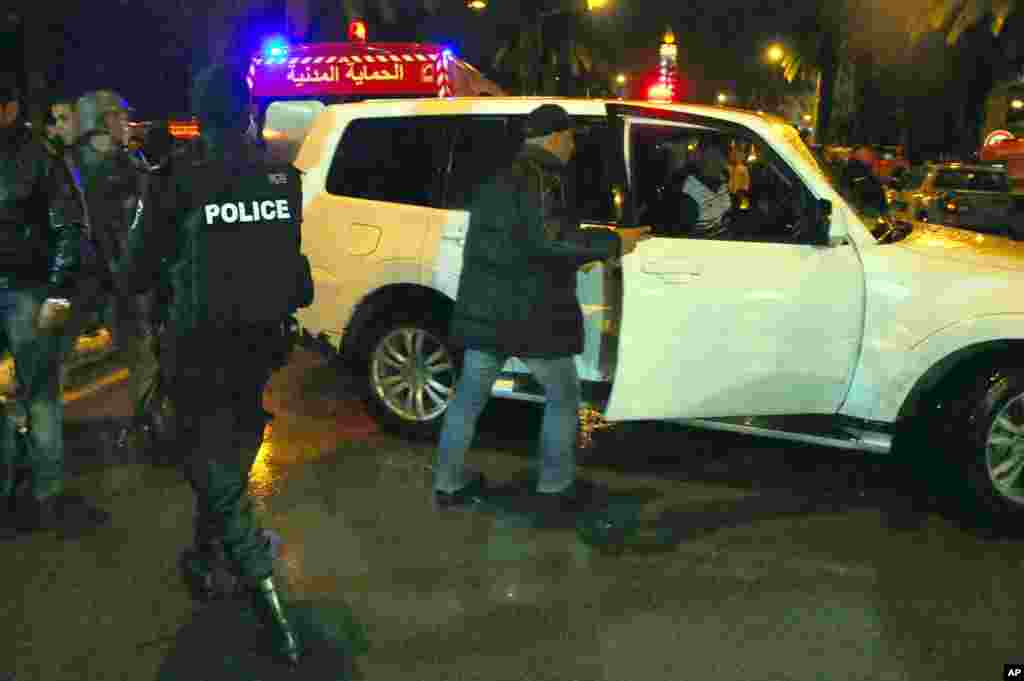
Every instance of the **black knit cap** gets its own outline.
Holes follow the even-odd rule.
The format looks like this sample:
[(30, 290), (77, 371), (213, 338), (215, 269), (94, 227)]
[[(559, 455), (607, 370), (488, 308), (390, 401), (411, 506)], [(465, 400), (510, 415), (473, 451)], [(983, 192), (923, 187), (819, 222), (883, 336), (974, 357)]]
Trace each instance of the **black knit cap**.
[(241, 68), (231, 64), (215, 64), (206, 68), (196, 76), (192, 91), (192, 101), (193, 109), (202, 127), (226, 130), (243, 129), (248, 125), (250, 94)]
[(542, 137), (554, 133), (570, 129), (572, 125), (570, 117), (563, 107), (553, 104), (544, 104), (531, 112), (527, 117), (525, 127), (525, 136), (529, 138)]

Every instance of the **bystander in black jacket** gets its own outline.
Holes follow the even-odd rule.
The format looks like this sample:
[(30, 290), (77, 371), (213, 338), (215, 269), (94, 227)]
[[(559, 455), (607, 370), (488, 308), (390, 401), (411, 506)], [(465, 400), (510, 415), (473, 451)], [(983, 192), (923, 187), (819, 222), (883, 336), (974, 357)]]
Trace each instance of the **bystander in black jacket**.
[(63, 163), (49, 154), (46, 149), (28, 129), (22, 126), (0, 129), (0, 288), (23, 288), (49, 284), (52, 292), (68, 295), (74, 273), (80, 262), (83, 215), (73, 181)]

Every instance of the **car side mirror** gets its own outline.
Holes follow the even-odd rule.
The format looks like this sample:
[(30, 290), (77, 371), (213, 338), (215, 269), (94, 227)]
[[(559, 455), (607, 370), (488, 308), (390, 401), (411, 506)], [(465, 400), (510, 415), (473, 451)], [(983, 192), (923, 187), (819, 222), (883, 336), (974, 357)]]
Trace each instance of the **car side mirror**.
[(816, 206), (816, 210), (817, 214), (814, 221), (815, 228), (812, 240), (812, 245), (827, 246), (831, 244), (830, 237), (831, 218), (833, 210), (832, 201), (825, 199), (818, 199)]

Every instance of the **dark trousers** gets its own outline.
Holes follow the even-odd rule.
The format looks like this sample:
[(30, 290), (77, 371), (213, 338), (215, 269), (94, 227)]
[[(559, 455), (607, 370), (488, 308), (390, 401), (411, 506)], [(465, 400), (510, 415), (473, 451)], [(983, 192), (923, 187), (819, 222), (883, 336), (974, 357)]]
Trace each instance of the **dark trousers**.
[(237, 575), (245, 581), (256, 581), (272, 574), (272, 556), (257, 523), (248, 494), (248, 477), (262, 441), (266, 421), (261, 396), (270, 375), (269, 330), (247, 329), (236, 332), (194, 334), (186, 338), (169, 337), (167, 351), (162, 357), (176, 413), (185, 474), (196, 496), (196, 548), (204, 549), (220, 542)]
[(59, 364), (61, 336), (54, 333), (40, 332), (36, 327), (36, 321), (45, 293), (44, 287), (0, 291), (0, 331), (13, 356), (16, 379), (20, 389), (20, 403), (27, 411), (31, 426), (25, 438), (16, 434), (13, 421), (0, 414), (0, 498), (5, 499), (13, 493), (18, 469), (24, 467), (32, 473), (32, 494), (38, 501), (62, 493), (64, 480), (63, 413), (59, 382)]

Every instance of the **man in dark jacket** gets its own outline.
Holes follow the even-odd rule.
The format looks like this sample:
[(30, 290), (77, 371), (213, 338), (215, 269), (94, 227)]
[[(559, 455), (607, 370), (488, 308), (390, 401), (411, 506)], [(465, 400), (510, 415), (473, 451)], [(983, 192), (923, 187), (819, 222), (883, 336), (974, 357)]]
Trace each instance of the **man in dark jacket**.
[[(291, 313), (298, 277), (287, 276), (298, 257), (302, 182), (296, 170), (269, 165), (244, 137), (249, 94), (241, 71), (218, 64), (197, 76), (192, 99), (201, 124), (202, 138), (196, 153), (172, 160), (162, 174), (151, 176), (140, 219), (133, 225), (124, 256), (113, 268), (118, 287), (127, 294), (155, 288), (166, 276), (174, 290), (161, 347), (161, 373), (168, 381), (180, 428), (178, 444), (188, 479), (196, 496), (195, 546), (181, 555), (182, 572), (196, 599), (215, 597), (212, 574), (222, 548), (242, 584), (251, 591), (255, 607), (275, 638), (274, 651), (294, 664), (299, 658), (299, 642), (283, 610), (275, 587), (271, 549), (257, 523), (247, 491), (248, 475), (260, 447), (268, 414), (262, 409), (262, 394), (273, 368), (280, 365), (286, 336), (282, 321)], [(238, 216), (256, 202), (261, 210), (240, 224)], [(254, 273), (266, 281), (266, 290), (249, 286)], [(280, 247), (268, 253), (265, 239), (281, 237)], [(274, 319), (259, 323), (251, 320), (261, 311)], [(250, 277), (240, 285), (239, 272)]]
[[(91, 228), (101, 255), (99, 265), (84, 277), (79, 293), (79, 311), (72, 317), (74, 331), (80, 332), (97, 316), (108, 310), (107, 321), (115, 345), (123, 354), (124, 363), (130, 368), (129, 387), (136, 409), (131, 425), (120, 434), (123, 442), (132, 433), (147, 425), (143, 419), (142, 400), (157, 371), (157, 364), (153, 350), (152, 293), (135, 296), (120, 295), (113, 290), (110, 266), (123, 254), (151, 166), (139, 153), (128, 151), (130, 113), (132, 109), (119, 94), (111, 90), (97, 90), (83, 95), (76, 102), (76, 112), (78, 137), (72, 149), (73, 163), (80, 169), (87, 203)], [(69, 334), (69, 346), (75, 339)]]
[[(63, 407), (60, 395), (60, 328), (66, 317), (73, 276), (79, 264), (83, 215), (67, 170), (23, 124), (19, 115), (19, 93), (12, 75), (0, 74), (0, 322), (5, 344), (14, 357), (17, 391), (13, 399), (7, 399), (7, 416), (0, 425), (0, 532), (10, 535), (13, 528), (79, 530), (107, 520), (107, 514), (85, 505), (69, 505), (63, 494)], [(31, 471), (31, 504), (16, 523), (11, 504), (17, 472), (22, 465)]]
[(568, 177), (565, 168), (574, 151), (574, 134), (568, 114), (560, 106), (549, 104), (532, 111), (526, 123), (526, 143), (513, 162), (480, 188), (473, 202), (460, 282), (450, 331), (452, 340), (466, 348), (461, 376), (445, 417), (435, 472), (435, 499), (441, 508), (477, 502), (485, 486), (482, 475), (468, 480), (463, 460), (474, 436), (477, 419), (488, 399), (497, 374), (510, 356), (520, 358), (544, 387), (547, 399), (540, 441), (540, 474), (536, 490), (542, 505), (570, 510), (583, 500), (575, 481), (575, 444), (580, 396), (579, 381), (573, 356), (583, 351), (582, 313), (576, 294), (577, 269), (589, 262), (608, 260), (631, 252), (638, 241), (647, 237), (648, 228), (581, 231), (572, 216), (572, 207), (566, 202)]

